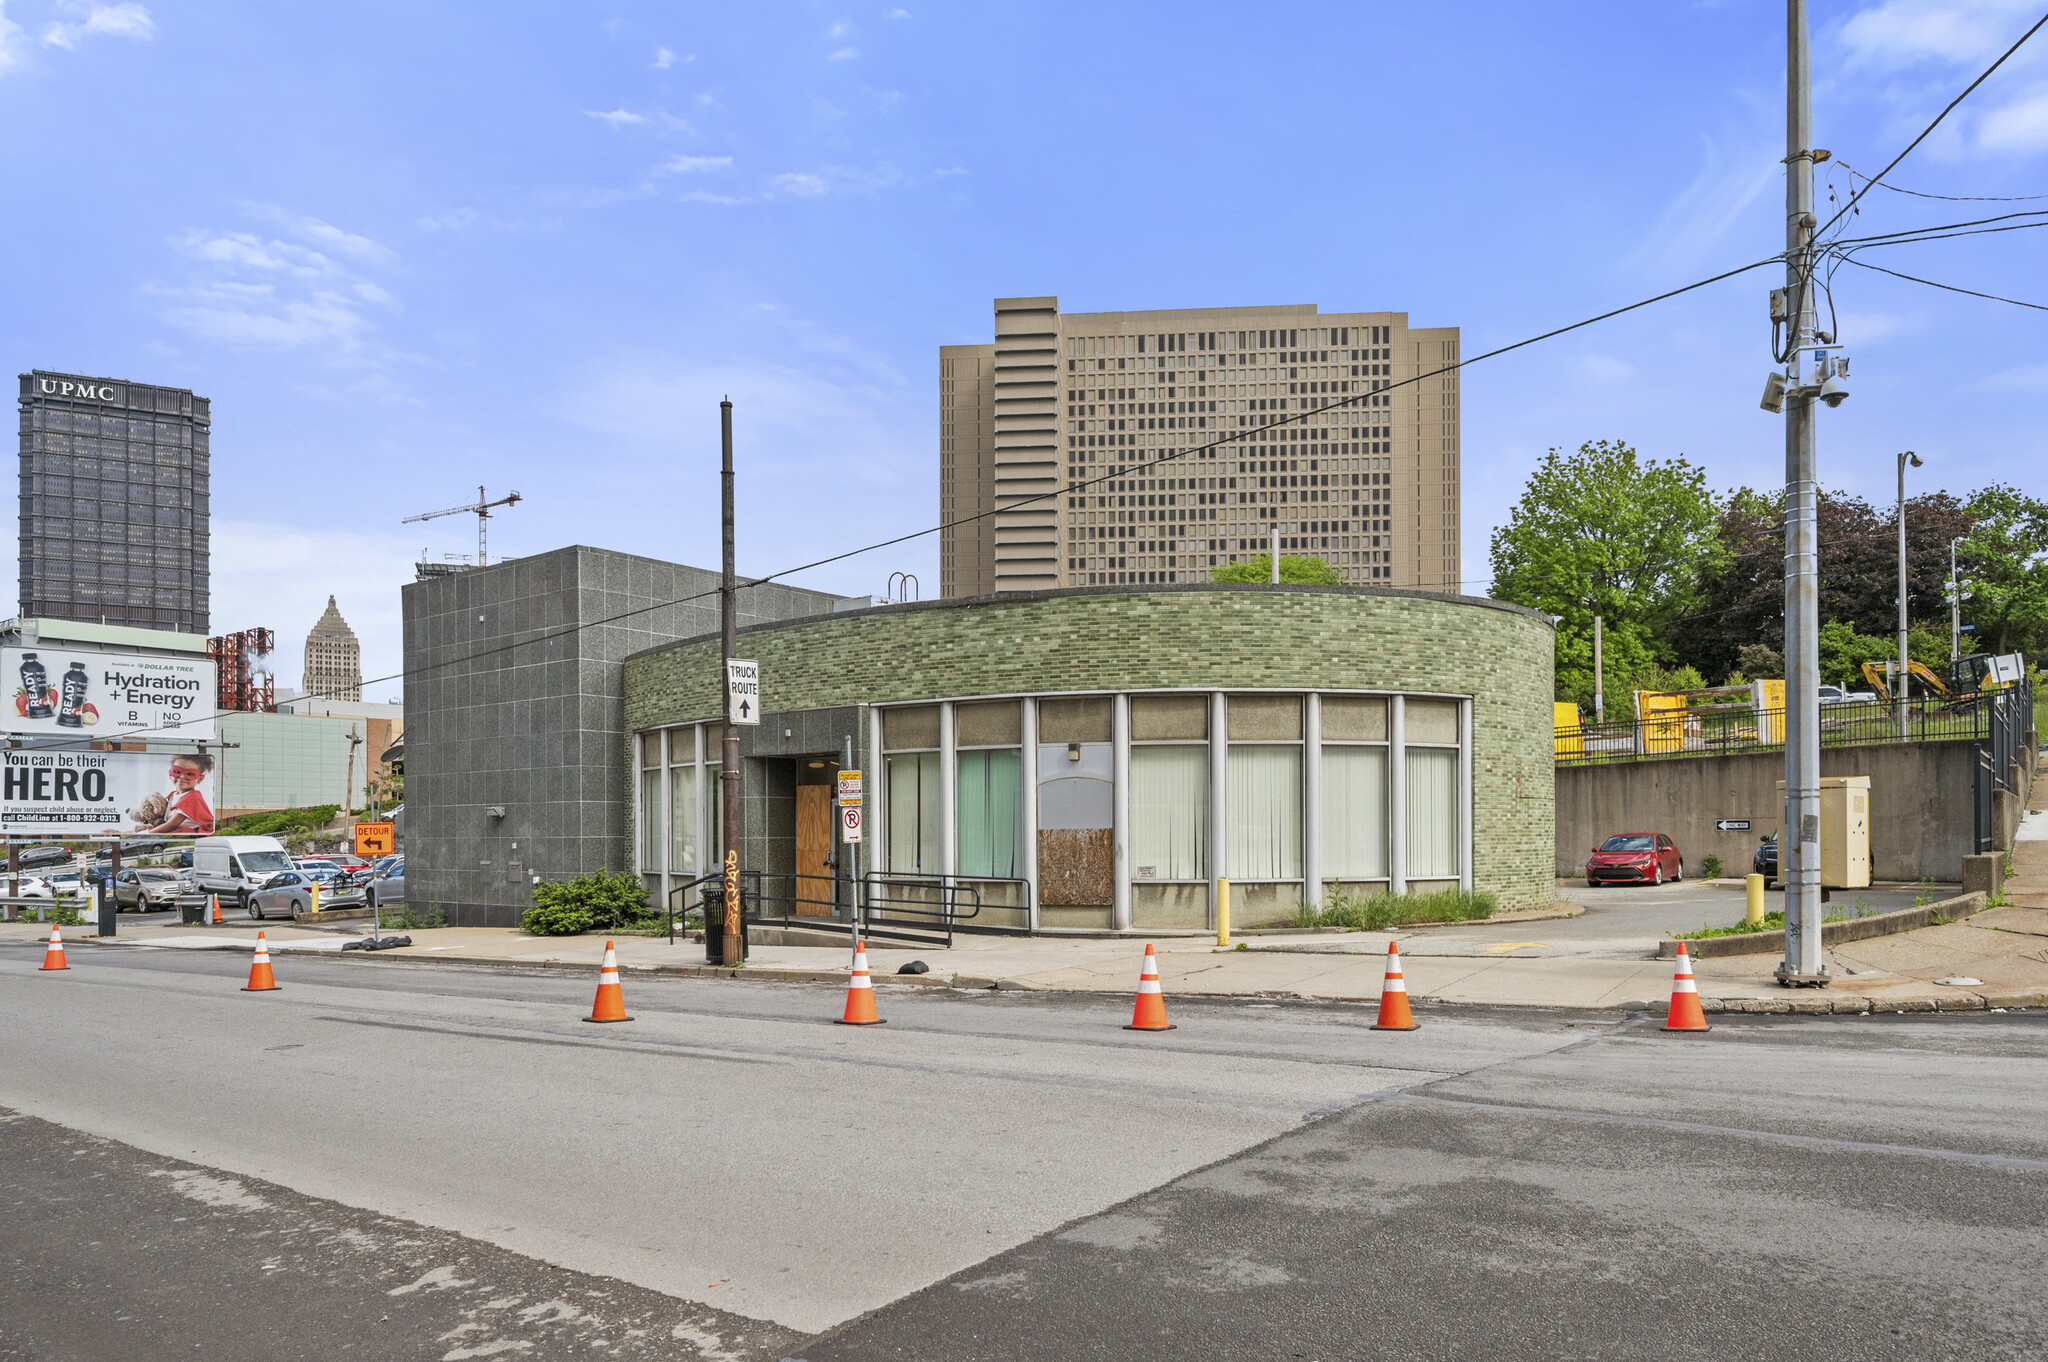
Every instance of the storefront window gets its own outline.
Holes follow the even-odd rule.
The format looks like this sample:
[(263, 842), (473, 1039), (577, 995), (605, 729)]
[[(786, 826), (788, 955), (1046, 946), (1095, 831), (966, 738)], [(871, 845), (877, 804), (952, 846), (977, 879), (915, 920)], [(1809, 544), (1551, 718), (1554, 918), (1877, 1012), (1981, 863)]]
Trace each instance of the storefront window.
[(1407, 877), (1411, 880), (1456, 879), (1459, 873), (1458, 751), (1454, 748), (1409, 747), (1405, 752)]
[(1208, 877), (1209, 777), (1209, 750), (1203, 746), (1134, 746), (1130, 761), (1131, 861), (1135, 880), (1202, 880)]
[(1323, 876), (1335, 880), (1383, 880), (1390, 875), (1387, 784), (1387, 748), (1373, 746), (1325, 745), (1322, 760)]
[(957, 772), (958, 872), (964, 876), (1016, 877), (1021, 874), (1020, 753), (1014, 749), (959, 752)]
[(1228, 862), (1230, 879), (1251, 881), (1299, 879), (1301, 872), (1301, 754), (1299, 746), (1271, 744), (1231, 744), (1228, 754)]
[(660, 869), (660, 770), (648, 769), (640, 772), (640, 827), (639, 844), (640, 866), (643, 873), (658, 873)]
[(936, 752), (892, 753), (885, 758), (889, 871), (934, 874), (941, 873), (940, 754)]
[(705, 872), (700, 867), (697, 844), (695, 768), (691, 766), (672, 767), (669, 773), (671, 797), (671, 873), (678, 876), (694, 877)]

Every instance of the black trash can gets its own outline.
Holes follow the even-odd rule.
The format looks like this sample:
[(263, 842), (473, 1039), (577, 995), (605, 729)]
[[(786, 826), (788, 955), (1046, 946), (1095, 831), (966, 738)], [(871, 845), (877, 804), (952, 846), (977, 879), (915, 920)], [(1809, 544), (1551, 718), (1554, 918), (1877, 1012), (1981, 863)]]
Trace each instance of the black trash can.
[(182, 897), (178, 902), (181, 925), (201, 925), (205, 922), (206, 906), (204, 900), (194, 903)]
[(101, 881), (97, 888), (97, 934), (105, 939), (116, 936), (117, 925), (118, 903), (114, 893), (114, 886), (110, 878)]
[(741, 960), (731, 962), (725, 961), (723, 936), (725, 911), (723, 883), (715, 883), (705, 887), (702, 893), (702, 901), (705, 917), (705, 935), (706, 963), (712, 965), (738, 964), (744, 962), (748, 949), (746, 938), (750, 904), (744, 887), (740, 889)]

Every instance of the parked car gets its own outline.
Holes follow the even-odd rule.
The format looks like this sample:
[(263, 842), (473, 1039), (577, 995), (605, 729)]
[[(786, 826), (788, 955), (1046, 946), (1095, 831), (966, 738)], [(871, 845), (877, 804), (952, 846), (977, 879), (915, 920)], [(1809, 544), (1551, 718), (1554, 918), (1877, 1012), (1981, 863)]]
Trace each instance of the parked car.
[(378, 864), (381, 868), (374, 874), (365, 889), (365, 903), (373, 910), (384, 904), (403, 903), (405, 896), (404, 861), (402, 856), (383, 858)]
[(184, 885), (183, 877), (171, 870), (146, 868), (137, 870), (124, 869), (114, 878), (117, 907), (134, 907), (142, 911), (173, 906)]
[(260, 920), (279, 912), (286, 916), (311, 910), (313, 880), (302, 870), (286, 870), (273, 876), (258, 888), (247, 892), (244, 905), (248, 916)]
[[(54, 893), (48, 881), (42, 878), (24, 875), (18, 878), (18, 893), (12, 897), (25, 898), (49, 899), (54, 897)], [(0, 880), (0, 892), (4, 892), (5, 882)]]
[[(160, 853), (168, 849), (168, 843), (163, 837), (152, 835), (144, 835), (122, 840), (120, 850), (124, 859)], [(112, 855), (112, 845), (103, 845), (92, 853), (95, 860), (110, 860)]]
[(1753, 856), (1752, 873), (1763, 876), (1765, 889), (1773, 888), (1778, 870), (1778, 846), (1776, 833), (1770, 833), (1763, 838)]
[(371, 863), (363, 858), (350, 853), (336, 852), (338, 853), (325, 853), (318, 858), (345, 869), (353, 871), (368, 868)]
[(1596, 887), (1604, 883), (1648, 883), (1660, 885), (1667, 879), (1683, 881), (1684, 873), (1682, 855), (1668, 835), (1650, 832), (1632, 832), (1611, 836), (1594, 849), (1585, 869), (1588, 887)]
[(20, 853), (19, 864), (23, 869), (51, 868), (70, 865), (76, 855), (70, 849), (62, 846), (41, 846), (25, 849)]

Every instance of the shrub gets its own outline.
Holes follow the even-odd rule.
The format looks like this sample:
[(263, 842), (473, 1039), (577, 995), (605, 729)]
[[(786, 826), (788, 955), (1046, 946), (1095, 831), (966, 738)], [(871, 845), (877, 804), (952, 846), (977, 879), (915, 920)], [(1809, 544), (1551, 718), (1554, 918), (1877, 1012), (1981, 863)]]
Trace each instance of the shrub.
[(281, 839), (304, 836), (332, 821), (339, 810), (339, 805), (321, 805), (301, 808), (288, 808), (245, 815), (222, 823), (217, 830), (218, 835), (276, 836)]
[(527, 910), (522, 917), (522, 927), (527, 933), (537, 936), (578, 934), (590, 929), (592, 922), (591, 915), (581, 907), (571, 904), (552, 903), (539, 905)]
[(1701, 865), (1701, 877), (1707, 879), (1714, 879), (1721, 878), (1724, 873), (1724, 867), (1718, 855), (1710, 853), (1703, 857)]
[[(633, 926), (657, 915), (648, 907), (646, 886), (637, 873), (602, 870), (566, 881), (539, 884), (533, 889), (536, 907), (528, 912), (522, 920), (524, 925), (536, 920), (551, 924), (545, 930), (527, 926), (537, 934), (568, 934), (589, 930), (619, 930)], [(581, 917), (580, 926), (565, 925)]]
[(443, 911), (437, 905), (418, 908), (403, 903), (395, 908), (378, 908), (379, 926), (388, 929), (415, 930), (442, 928), (448, 925)]
[(1491, 917), (1497, 906), (1497, 898), (1492, 892), (1446, 889), (1420, 894), (1396, 895), (1384, 890), (1361, 896), (1342, 891), (1333, 892), (1320, 909), (1304, 904), (1297, 910), (1296, 925), (1308, 927), (1341, 927), (1378, 931), (1401, 925), (1424, 922), (1447, 922)]

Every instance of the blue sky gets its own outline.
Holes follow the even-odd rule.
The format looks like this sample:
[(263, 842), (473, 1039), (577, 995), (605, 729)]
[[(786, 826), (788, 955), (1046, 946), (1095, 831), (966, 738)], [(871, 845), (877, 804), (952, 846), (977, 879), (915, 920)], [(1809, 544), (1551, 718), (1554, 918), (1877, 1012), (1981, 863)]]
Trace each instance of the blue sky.
[[(475, 551), (473, 517), (402, 526), (401, 517), (516, 487), (526, 500), (492, 521), (493, 558), (581, 542), (715, 567), (718, 397), (737, 402), (742, 571), (767, 573), (937, 521), (936, 346), (989, 339), (992, 297), (1054, 293), (1072, 311), (1310, 302), (1329, 310), (1406, 309), (1415, 325), (1459, 325), (1468, 356), (1781, 249), (1783, 6), (1777, 3), (976, 5), (115, 4), (6, 0), (0, 21), (0, 173), (7, 183), (0, 344), (13, 364), (188, 386), (214, 399), (214, 628), (276, 627), (280, 682), (296, 682), (303, 635), (332, 592), (363, 640), (366, 676), (399, 670), (399, 591), (418, 555)], [(1467, 589), (1484, 587), (1488, 539), (1544, 448), (1609, 437), (1704, 464), (1715, 488), (1782, 480), (1782, 423), (1756, 409), (1768, 361), (1767, 269), (1467, 371), (1463, 384)], [(1895, 448), (1929, 458), (1916, 486), (2043, 485), (2048, 316), (1848, 268), (1836, 287), (1856, 396), (1820, 424), (1823, 479), (1876, 500), (1889, 497)], [(2037, 16), (2035, 0), (1815, 2), (1816, 142), (1872, 173)], [(2048, 194), (2048, 34), (2043, 34), (1893, 175), (1900, 186), (1950, 196)], [(2048, 304), (2048, 234), (2025, 231), (1896, 248), (1871, 260), (1944, 282)], [(827, 590), (879, 593), (897, 568), (939, 584), (930, 537), (796, 579)], [(1914, 199), (1876, 190), (1857, 221), (1873, 233), (2034, 207)]]

